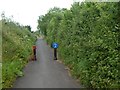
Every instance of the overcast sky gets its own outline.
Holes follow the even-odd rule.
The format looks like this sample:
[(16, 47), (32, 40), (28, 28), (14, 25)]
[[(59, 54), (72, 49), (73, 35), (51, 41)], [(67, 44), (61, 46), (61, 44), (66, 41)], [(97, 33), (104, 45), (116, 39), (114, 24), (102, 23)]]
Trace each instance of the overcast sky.
[(36, 28), (37, 26), (37, 22), (38, 16), (46, 14), (49, 9), (54, 7), (55, 6), (62, 8), (67, 8), (69, 9), (73, 3), (74, 0), (0, 0), (0, 13), (1, 15), (2, 11), (5, 11), (5, 16), (8, 17), (12, 16), (13, 15), (14, 20), (20, 23), (21, 24), (26, 25), (30, 25), (34, 31), (38, 28)]

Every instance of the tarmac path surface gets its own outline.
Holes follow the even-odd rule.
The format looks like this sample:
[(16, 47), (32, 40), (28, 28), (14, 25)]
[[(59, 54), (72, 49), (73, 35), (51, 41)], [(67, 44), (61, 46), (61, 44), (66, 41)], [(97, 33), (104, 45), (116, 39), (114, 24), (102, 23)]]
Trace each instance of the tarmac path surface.
[(68, 73), (69, 72), (65, 69), (66, 67), (62, 64), (60, 63), (55, 60), (53, 60), (53, 49), (50, 48), (45, 41), (46, 40), (40, 39), (38, 39), (36, 43), (37, 49), (37, 61), (31, 61), (24, 69), (24, 74), (26, 74), (22, 77), (18, 78), (15, 82), (13, 86), (13, 88), (81, 88), (82, 86), (75, 81)]

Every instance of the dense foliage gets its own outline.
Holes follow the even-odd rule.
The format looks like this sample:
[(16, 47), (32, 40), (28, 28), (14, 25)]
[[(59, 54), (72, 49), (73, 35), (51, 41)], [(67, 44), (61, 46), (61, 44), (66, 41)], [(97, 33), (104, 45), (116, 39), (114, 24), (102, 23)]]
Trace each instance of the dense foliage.
[(2, 87), (2, 22), (0, 22), (0, 90)]
[(15, 80), (17, 76), (23, 76), (22, 70), (25, 65), (28, 61), (28, 58), (32, 52), (32, 47), (31, 49), (33, 42), (34, 44), (35, 38), (35, 37), (28, 29), (23, 26), (20, 26), (19, 24), (12, 21), (6, 20), (8, 19), (4, 19), (0, 21), (1, 23), (2, 21), (2, 61), (3, 59), (2, 64), (2, 87), (5, 88), (12, 87), (12, 85)]
[(86, 87), (101, 88), (120, 88), (120, 76), (118, 71), (120, 66), (120, 14), (120, 3), (92, 3), (88, 2), (90, 3), (74, 3), (70, 9), (71, 10), (64, 9), (54, 8), (49, 11), (46, 15), (42, 16), (39, 17), (38, 24), (38, 28), (42, 34), (44, 34), (49, 44), (53, 42), (58, 42), (60, 47), (59, 47), (58, 51), (59, 53), (59, 57), (63, 60), (65, 64), (69, 66), (71, 70), (73, 75), (80, 80), (80, 82), (84, 84)]

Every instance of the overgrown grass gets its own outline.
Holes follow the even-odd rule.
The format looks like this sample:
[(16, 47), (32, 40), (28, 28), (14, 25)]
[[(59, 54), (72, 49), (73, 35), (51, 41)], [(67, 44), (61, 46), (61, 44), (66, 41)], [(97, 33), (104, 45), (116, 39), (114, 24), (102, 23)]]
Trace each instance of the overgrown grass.
[(2, 23), (2, 61), (3, 59), (2, 66), (2, 87), (5, 88), (12, 87), (13, 83), (15, 80), (17, 76), (23, 76), (22, 70), (24, 66), (25, 66), (28, 61), (28, 58), (31, 53), (32, 53), (31, 49), (32, 45), (35, 41), (35, 36), (28, 30), (22, 26), (19, 25), (13, 22), (8, 22), (5, 20), (3, 20)]
[(0, 90), (2, 87), (2, 22), (0, 20)]

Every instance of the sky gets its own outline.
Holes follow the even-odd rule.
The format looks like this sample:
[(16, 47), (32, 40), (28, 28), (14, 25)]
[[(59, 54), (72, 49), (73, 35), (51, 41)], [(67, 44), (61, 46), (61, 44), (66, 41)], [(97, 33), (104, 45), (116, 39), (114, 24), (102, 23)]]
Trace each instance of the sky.
[[(0, 16), (3, 11), (5, 12), (5, 16), (9, 18), (12, 16), (14, 17), (12, 19), (17, 22), (18, 22), (22, 25), (30, 25), (32, 27), (32, 31), (36, 31), (37, 29), (37, 21), (39, 16), (42, 15), (46, 14), (49, 9), (55, 7), (55, 6), (61, 8), (67, 8), (69, 9), (73, 3), (74, 1), (77, 2), (81, 2), (86, 0), (1, 0), (0, 1)], [(111, 0), (114, 1), (120, 1), (120, 0)], [(98, 0), (92, 0), (94, 1), (100, 1)], [(107, 1), (105, 0), (99, 0), (102, 1)], [(91, 1), (91, 0), (87, 0), (90, 1)], [(1, 15), (0, 18), (1, 20)]]
[(74, 0), (0, 0), (0, 15), (3, 11), (5, 12), (5, 16), (9, 18), (9, 17), (13, 16), (13, 18), (12, 19), (17, 22), (18, 22), (23, 25), (30, 25), (32, 27), (32, 31), (36, 31), (37, 29), (37, 20), (40, 15), (42, 15), (46, 14), (49, 9), (55, 7), (55, 6), (61, 8), (67, 8), (69, 9), (73, 3)]

